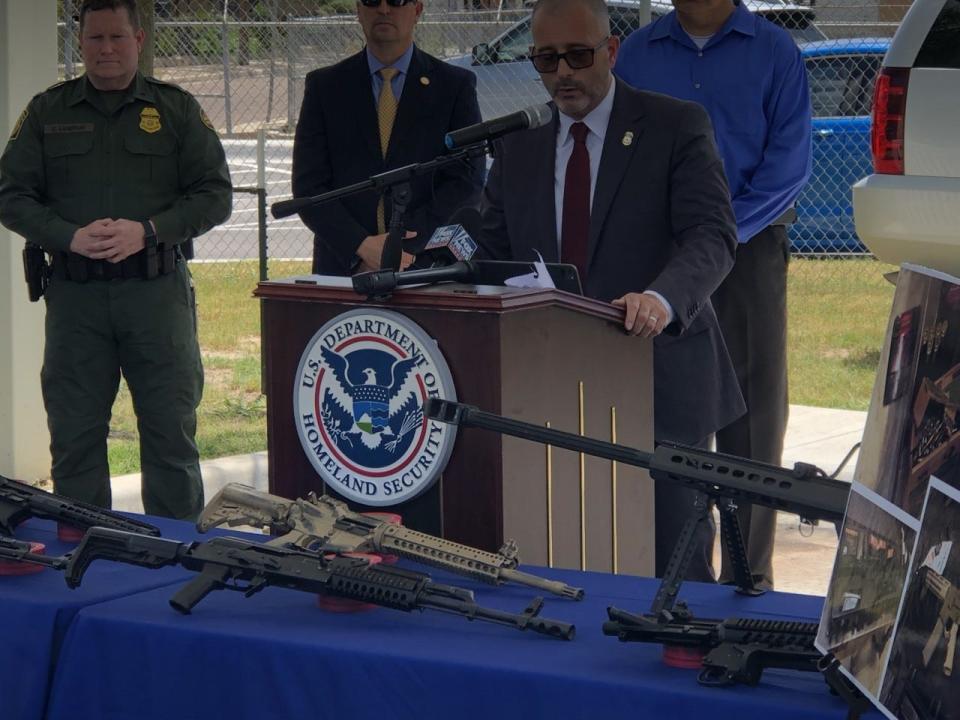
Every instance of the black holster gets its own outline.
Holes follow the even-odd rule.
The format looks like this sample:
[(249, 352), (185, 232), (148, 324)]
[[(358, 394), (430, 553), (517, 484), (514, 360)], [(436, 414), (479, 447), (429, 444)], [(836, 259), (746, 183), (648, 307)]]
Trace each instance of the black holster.
[(27, 241), (23, 250), (23, 258), (25, 278), (30, 302), (37, 302), (45, 293), (50, 277), (50, 270), (45, 251), (40, 246)]

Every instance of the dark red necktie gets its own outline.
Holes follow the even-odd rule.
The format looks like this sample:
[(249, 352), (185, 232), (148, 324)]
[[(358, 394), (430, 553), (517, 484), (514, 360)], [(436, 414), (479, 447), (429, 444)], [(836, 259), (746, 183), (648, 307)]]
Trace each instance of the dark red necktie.
[(583, 122), (576, 122), (570, 127), (570, 132), (574, 139), (574, 147), (566, 168), (563, 199), (561, 241), (561, 262), (575, 265), (579, 271), (581, 282), (585, 284), (590, 216), (590, 161), (585, 139), (589, 129)]

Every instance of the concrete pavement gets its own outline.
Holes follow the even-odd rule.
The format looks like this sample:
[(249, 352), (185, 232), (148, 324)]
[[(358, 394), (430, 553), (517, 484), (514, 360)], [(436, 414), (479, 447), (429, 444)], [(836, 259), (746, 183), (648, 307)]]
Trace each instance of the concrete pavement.
[[(791, 405), (782, 464), (789, 467), (798, 461), (813, 463), (828, 473), (833, 473), (853, 447), (861, 439), (867, 412), (839, 410)], [(824, 596), (828, 585), (838, 539), (832, 525), (824, 524), (815, 528), (800, 528), (797, 516), (780, 512), (778, 524), (774, 563), (775, 583), (778, 590)], [(202, 463), (205, 493), (207, 500), (228, 482), (241, 482), (267, 491), (267, 452), (208, 460)], [(114, 509), (133, 512), (142, 512), (139, 474), (112, 478)], [(847, 481), (852, 479), (857, 457), (855, 453), (837, 477)]]

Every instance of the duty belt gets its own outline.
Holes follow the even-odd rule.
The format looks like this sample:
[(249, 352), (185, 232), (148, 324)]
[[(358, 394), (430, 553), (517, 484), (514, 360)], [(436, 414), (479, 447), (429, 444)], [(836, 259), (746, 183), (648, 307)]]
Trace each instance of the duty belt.
[(142, 250), (116, 264), (105, 260), (95, 260), (76, 253), (57, 252), (53, 254), (52, 271), (53, 276), (59, 279), (80, 282), (138, 278), (147, 280), (172, 273), (182, 258), (178, 246), (161, 244), (154, 251)]

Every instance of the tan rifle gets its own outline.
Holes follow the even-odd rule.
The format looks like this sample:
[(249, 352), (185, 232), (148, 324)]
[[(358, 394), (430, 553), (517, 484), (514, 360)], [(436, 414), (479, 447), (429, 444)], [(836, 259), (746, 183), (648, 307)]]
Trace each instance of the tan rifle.
[(246, 525), (268, 529), (279, 536), (267, 543), (319, 552), (351, 552), (395, 555), (494, 585), (511, 581), (575, 600), (582, 599), (584, 590), (517, 570), (519, 561), (517, 544), (509, 540), (498, 553), (488, 552), (424, 533), (369, 515), (351, 511), (346, 504), (329, 496), (320, 496), (310, 493), (306, 499), (291, 500), (260, 491), (240, 483), (229, 483), (205, 507), (197, 523), (197, 528), (201, 533), (224, 524), (229, 526)]

